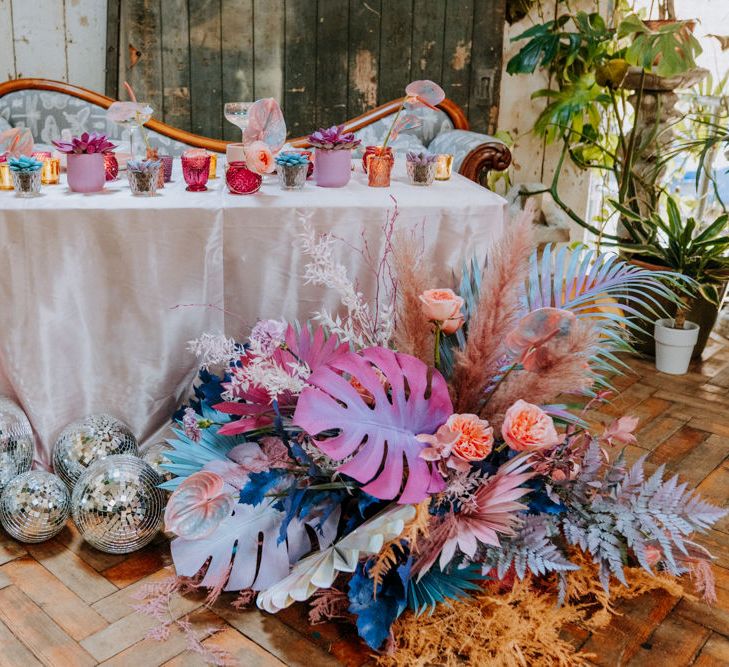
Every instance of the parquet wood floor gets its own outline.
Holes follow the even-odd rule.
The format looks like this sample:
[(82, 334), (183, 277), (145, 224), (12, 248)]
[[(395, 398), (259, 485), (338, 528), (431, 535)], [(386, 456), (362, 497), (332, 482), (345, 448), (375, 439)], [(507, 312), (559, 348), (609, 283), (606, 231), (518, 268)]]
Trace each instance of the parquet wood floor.
[[(134, 612), (132, 595), (146, 582), (164, 579), (172, 572), (168, 542), (161, 536), (145, 550), (126, 556), (105, 555), (84, 544), (71, 521), (58, 537), (41, 545), (21, 545), (4, 535), (0, 536), (0, 666), (25, 667), (44, 665), (55, 667), (105, 665), (144, 667), (184, 667), (204, 664), (199, 657), (187, 652), (184, 636), (174, 630), (169, 640), (161, 643), (144, 638), (155, 621)], [(657, 373), (649, 362), (631, 358), (635, 374), (618, 380), (619, 395), (591, 417), (597, 424), (626, 413), (640, 416), (638, 446), (628, 448), (629, 460), (647, 455), (648, 468), (663, 464), (697, 486), (706, 498), (729, 507), (729, 341), (713, 337), (701, 362), (693, 365), (687, 376), (673, 377)], [(714, 607), (663, 593), (649, 594), (620, 605), (620, 613), (606, 630), (573, 638), (576, 644), (599, 656), (595, 663), (604, 667), (629, 666), (711, 667), (729, 665), (729, 518), (725, 518), (707, 535), (699, 539), (717, 556), (716, 567), (718, 603)], [(368, 655), (346, 629), (333, 625), (308, 626), (304, 607), (293, 607), (273, 617), (254, 610), (238, 612), (230, 607), (231, 596), (225, 595), (210, 609), (200, 597), (176, 597), (170, 609), (175, 617), (187, 616), (196, 628), (222, 626), (223, 631), (205, 641), (229, 650), (244, 667), (363, 665)]]

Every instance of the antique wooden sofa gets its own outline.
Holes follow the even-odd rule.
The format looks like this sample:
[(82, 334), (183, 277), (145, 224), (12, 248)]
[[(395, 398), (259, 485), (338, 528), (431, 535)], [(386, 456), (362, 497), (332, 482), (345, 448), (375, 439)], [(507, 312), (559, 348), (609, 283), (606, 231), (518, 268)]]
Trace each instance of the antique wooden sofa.
[[(59, 138), (62, 130), (68, 128), (73, 135), (86, 131), (104, 132), (114, 139), (125, 140), (124, 130), (105, 119), (105, 111), (114, 100), (98, 93), (66, 83), (38, 78), (27, 78), (6, 81), (0, 84), (0, 130), (20, 126), (29, 127), (37, 144), (50, 144), (52, 139)], [(507, 147), (495, 138), (469, 131), (468, 121), (462, 109), (446, 98), (437, 111), (429, 109), (418, 110), (422, 122), (419, 127), (403, 133), (393, 145), (395, 151), (427, 149), (433, 152), (454, 154), (454, 169), (471, 180), (482, 184), (490, 170), (504, 170), (510, 165), (511, 155)], [(150, 142), (164, 153), (178, 155), (188, 146), (198, 147), (224, 154), (227, 142), (194, 134), (152, 119), (147, 124)], [(367, 113), (344, 123), (346, 129), (355, 132), (362, 140), (363, 146), (380, 142), (402, 100), (394, 100), (378, 107)], [(289, 139), (290, 144), (297, 147), (307, 146), (305, 136)]]

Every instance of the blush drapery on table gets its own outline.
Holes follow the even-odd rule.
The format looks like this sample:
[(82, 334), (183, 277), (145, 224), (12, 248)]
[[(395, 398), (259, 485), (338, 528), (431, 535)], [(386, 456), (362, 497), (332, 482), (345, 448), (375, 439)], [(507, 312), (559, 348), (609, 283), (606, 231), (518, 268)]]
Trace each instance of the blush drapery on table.
[(190, 193), (178, 171), (157, 197), (132, 197), (124, 175), (96, 195), (72, 194), (65, 184), (43, 187), (41, 197), (21, 200), (11, 192), (0, 192), (0, 247), (4, 256), (0, 280), (0, 392), (15, 398), (26, 411), (37, 435), (36, 462), (48, 467), (53, 440), (67, 423), (94, 412), (107, 412), (129, 423), (141, 443), (154, 439), (189, 392), (197, 369), (196, 359), (187, 350), (187, 342), (208, 331), (244, 338), (258, 318), (306, 319), (323, 306), (336, 311), (337, 297), (316, 286), (302, 284), (305, 261), (299, 241), (302, 215), (307, 217), (318, 233), (330, 232), (340, 240), (336, 251), (366, 296), (372, 294), (374, 280), (359, 250), (366, 241), (375, 258), (384, 246), (383, 225), (398, 203), (397, 229), (422, 228), (425, 252), (431, 257), (441, 284), (452, 285), (452, 271), (472, 256), (482, 257), (504, 225), (505, 201), (461, 176), (425, 188), (409, 185), (401, 165), (396, 165), (391, 188), (369, 188), (359, 166), (347, 188), (322, 189), (309, 182), (303, 191), (281, 191), (275, 178), (268, 177), (259, 193), (249, 196), (230, 195), (222, 179), (210, 181), (208, 192)]

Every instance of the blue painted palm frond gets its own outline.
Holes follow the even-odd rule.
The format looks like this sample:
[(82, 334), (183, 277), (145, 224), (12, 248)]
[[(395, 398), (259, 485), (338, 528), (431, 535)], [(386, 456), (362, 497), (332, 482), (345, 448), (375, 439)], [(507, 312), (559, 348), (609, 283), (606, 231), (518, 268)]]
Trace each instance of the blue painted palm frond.
[[(602, 254), (583, 246), (575, 248), (563, 247), (556, 251), (550, 244), (545, 247), (540, 259), (536, 251), (531, 257), (528, 284), (526, 293), (527, 307), (530, 311), (545, 307), (556, 307), (571, 311), (578, 317), (587, 317), (600, 320), (603, 327), (616, 333), (619, 329), (636, 330), (641, 328), (641, 322), (652, 316), (660, 317), (664, 310), (660, 302), (664, 300), (674, 303), (678, 302), (677, 292), (684, 292), (690, 283), (690, 278), (668, 271), (656, 271), (629, 264), (613, 253)], [(605, 297), (618, 300), (623, 314), (607, 312), (593, 312), (597, 303)]]
[[(161, 464), (161, 467), (173, 473), (177, 477), (163, 483), (160, 487), (171, 491), (177, 488), (184, 479), (193, 474), (200, 471), (206, 463), (215, 460), (227, 460), (227, 453), (234, 447), (242, 441), (239, 437), (218, 435), (218, 426), (213, 426), (201, 430), (201, 437), (199, 442), (192, 441), (181, 429), (172, 429), (177, 439), (171, 439), (167, 441), (173, 449), (164, 453), (171, 463)], [(202, 412), (206, 412), (205, 407)]]
[(416, 577), (410, 580), (408, 588), (408, 605), (416, 615), (420, 615), (427, 611), (431, 615), (438, 603), (445, 603), (449, 600), (459, 600), (470, 595), (470, 591), (481, 590), (480, 582), (487, 578), (482, 573), (482, 567), (478, 564), (471, 564), (462, 568), (452, 568), (444, 573), (436, 564), (418, 581)]

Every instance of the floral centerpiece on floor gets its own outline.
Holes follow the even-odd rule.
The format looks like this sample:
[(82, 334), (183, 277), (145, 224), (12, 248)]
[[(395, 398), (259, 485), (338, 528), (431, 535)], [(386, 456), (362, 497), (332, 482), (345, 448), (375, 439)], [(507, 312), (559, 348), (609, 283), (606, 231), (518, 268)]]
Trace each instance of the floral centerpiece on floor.
[[(611, 378), (624, 364), (615, 353), (628, 348), (626, 338), (641, 323), (637, 313), (681, 286), (679, 276), (645, 270), (584, 248), (547, 249), (537, 258), (525, 218), (513, 223), (488, 256), (465, 265), (458, 285), (439, 287), (413, 233), (394, 232), (395, 216), (386, 224), (386, 256), (365, 264), (376, 267), (382, 299), (368, 304), (335, 259), (335, 239), (316, 236), (304, 221), (303, 249), (311, 256), (304, 280), (339, 291), (344, 309), (337, 316), (322, 310), (308, 326), (269, 320), (258, 322), (246, 343), (208, 334), (192, 344), (204, 363), (195, 400), (180, 413), (168, 470), (177, 476), (163, 485), (173, 492), (166, 510), (166, 529), (173, 532), (172, 556), (180, 580), (210, 589), (213, 599), (222, 591), (241, 591), (236, 605), (250, 603), (274, 613), (296, 602), (310, 601), (312, 622), (334, 618), (353, 623), (362, 639), (389, 664), (461, 664), (581, 664), (584, 660), (558, 633), (564, 623), (595, 623), (613, 610), (610, 595), (674, 586), (672, 578), (690, 571), (707, 599), (713, 596), (709, 553), (692, 539), (724, 515), (660, 468), (648, 475), (642, 459), (631, 465), (610, 451), (635, 441), (636, 420), (624, 416), (598, 433), (588, 428), (584, 411), (608, 399)], [(621, 309), (598, 307), (608, 299), (620, 299)], [(224, 368), (220, 376), (209, 372), (216, 363)], [(582, 409), (569, 406), (582, 395)]]

